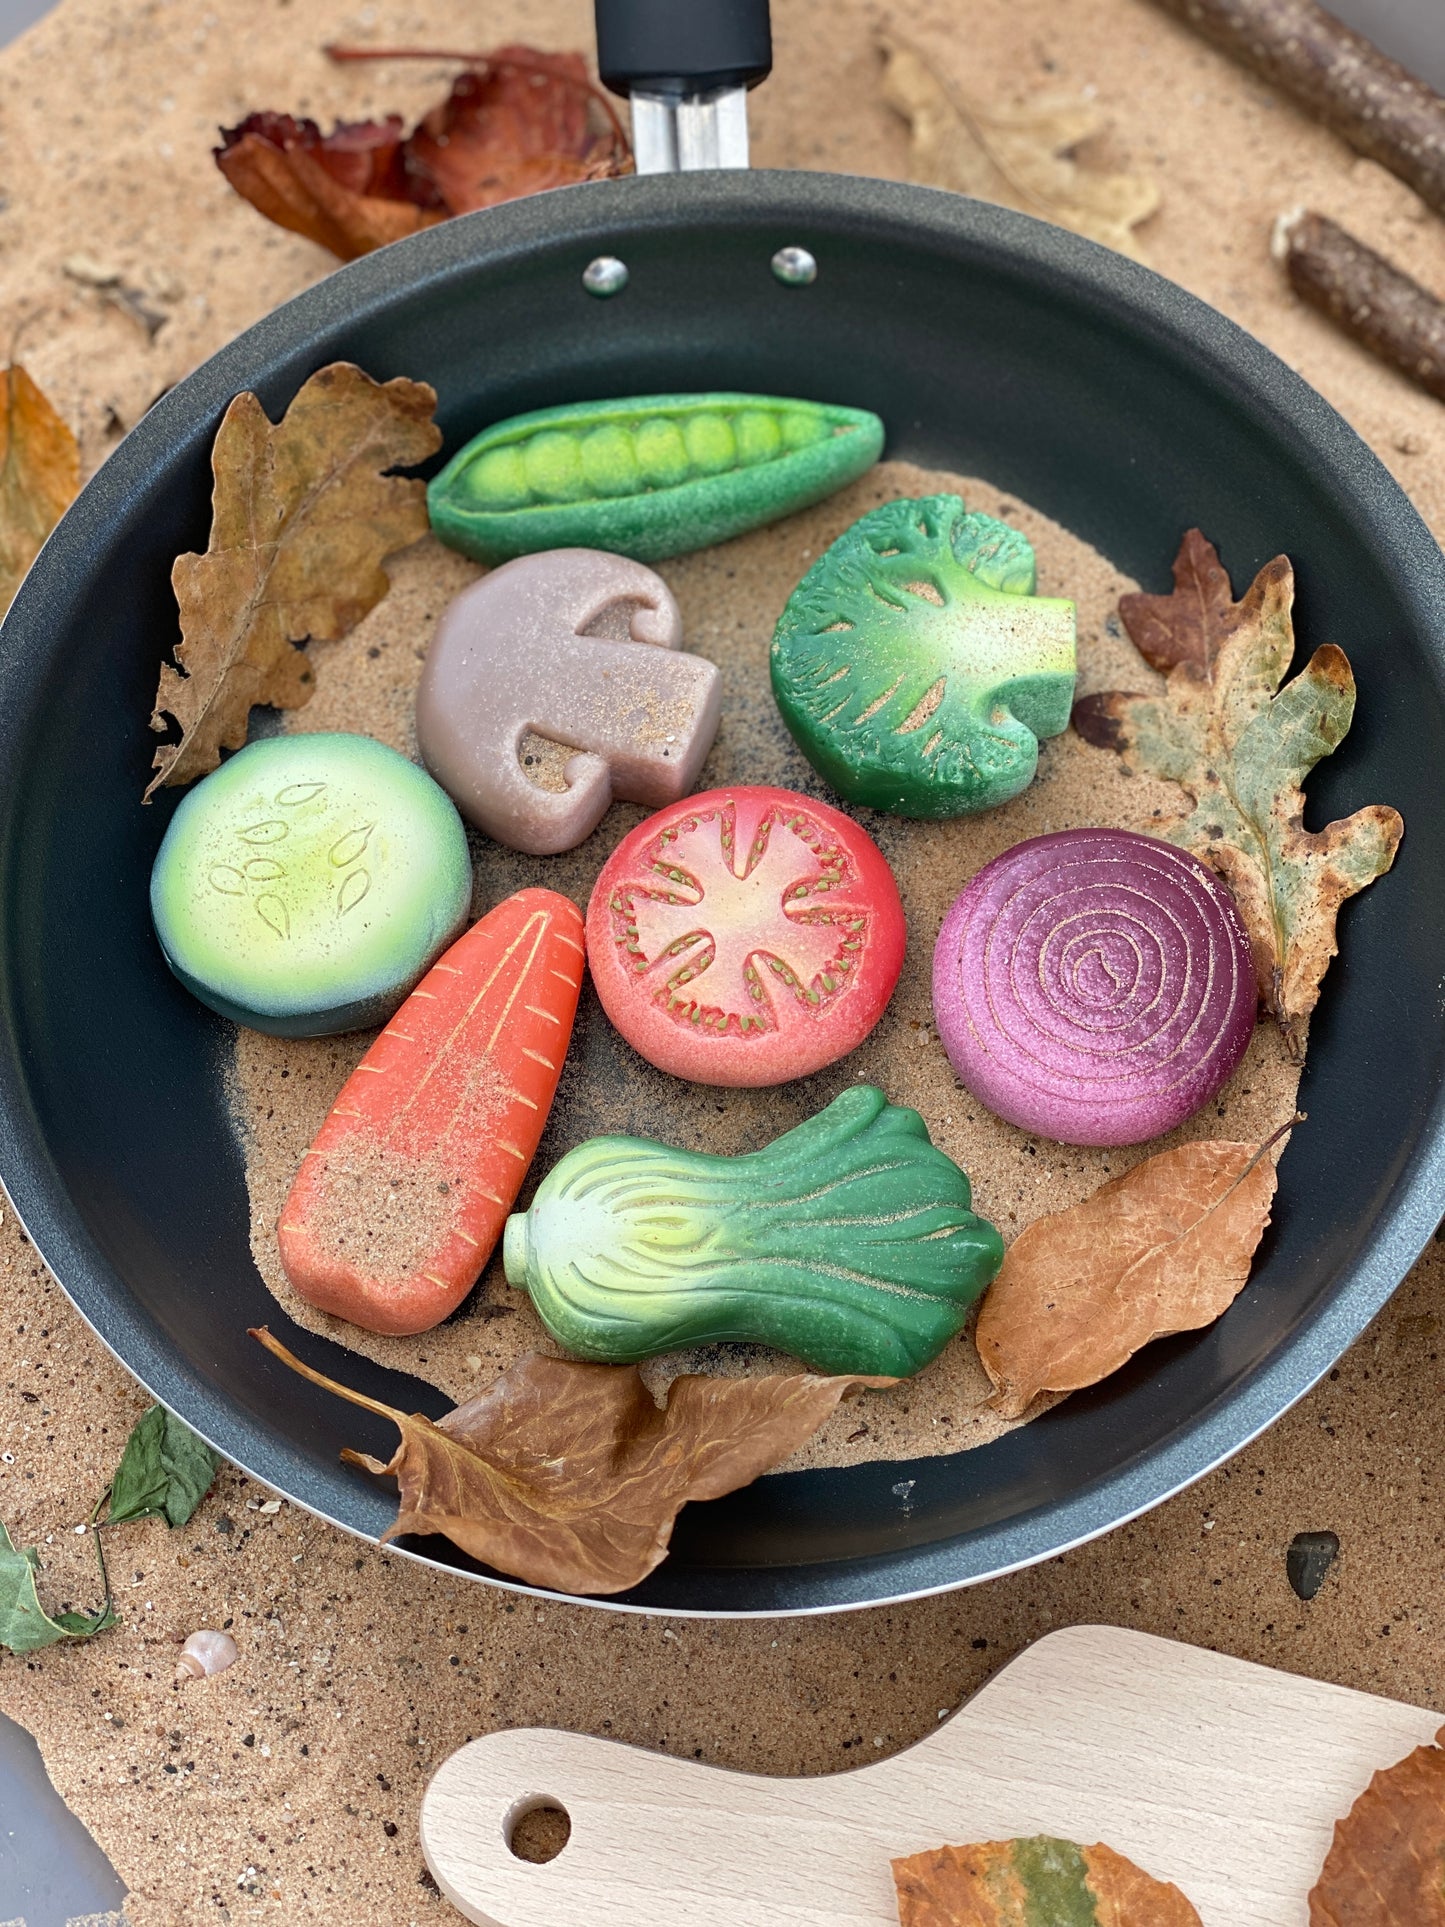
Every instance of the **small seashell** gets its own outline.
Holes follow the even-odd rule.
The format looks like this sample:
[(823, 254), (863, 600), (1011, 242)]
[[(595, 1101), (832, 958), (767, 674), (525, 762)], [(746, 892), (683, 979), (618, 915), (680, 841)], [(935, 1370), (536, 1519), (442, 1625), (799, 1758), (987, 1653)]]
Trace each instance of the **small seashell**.
[(177, 1681), (214, 1675), (231, 1666), (239, 1655), (234, 1639), (229, 1633), (222, 1631), (201, 1630), (191, 1634), (185, 1641), (175, 1675)]

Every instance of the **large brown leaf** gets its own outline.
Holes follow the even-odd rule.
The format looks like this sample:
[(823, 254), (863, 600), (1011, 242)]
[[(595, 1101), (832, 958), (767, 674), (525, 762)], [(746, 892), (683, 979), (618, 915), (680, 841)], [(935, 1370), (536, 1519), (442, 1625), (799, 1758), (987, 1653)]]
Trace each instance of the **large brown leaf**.
[(74, 435), (22, 366), (6, 367), (0, 392), (0, 616), (5, 612), (46, 537), (75, 496), (79, 485), (79, 452)]
[(305, 1366), (263, 1328), (251, 1335), (306, 1379), (397, 1424), (402, 1441), (389, 1464), (348, 1450), (342, 1457), (371, 1471), (396, 1477), (400, 1487), (400, 1514), (382, 1541), (407, 1533), (442, 1533), (475, 1558), (531, 1584), (582, 1594), (616, 1593), (637, 1584), (664, 1559), (677, 1513), (687, 1501), (716, 1498), (749, 1483), (806, 1442), (843, 1398), (858, 1390), (889, 1387), (895, 1379), (802, 1374), (756, 1378), (678, 1377), (659, 1408), (635, 1368), (599, 1365), (527, 1354), (484, 1391), (436, 1423), (395, 1410), (350, 1390)]
[(1035, 1221), (1016, 1238), (985, 1298), (976, 1327), (977, 1350), (995, 1389), (993, 1404), (1004, 1417), (1019, 1418), (1039, 1393), (1079, 1390), (1117, 1370), (1142, 1346), (1156, 1338), (1209, 1324), (1228, 1307), (1248, 1278), (1254, 1252), (1268, 1221), (1277, 1175), (1267, 1147), (1213, 1140), (1185, 1144), (1145, 1160), (1070, 1209)]
[(1176, 1886), (1155, 1879), (1126, 1858), (1103, 1845), (1082, 1848), (1061, 1839), (1041, 1836), (955, 1847), (948, 1846), (892, 1861), (901, 1927), (1033, 1927), (1033, 1922), (1063, 1927), (1072, 1922), (1092, 1922), (1097, 1927), (1201, 1927), (1199, 1914)]
[(1336, 1823), (1332, 1844), (1309, 1900), (1309, 1927), (1445, 1927), (1445, 1758), (1443, 1729), (1432, 1746), (1421, 1746), (1391, 1767), (1377, 1771), (1346, 1817)]
[[(544, 52), (516, 44), (480, 56), (409, 135), (400, 118), (340, 124), (326, 136), (314, 121), (272, 112), (253, 113), (223, 134), (216, 162), (232, 186), (270, 219), (348, 259), (457, 214), (580, 180), (629, 171), (630, 150), (614, 110), (590, 80), (581, 54)], [(410, 50), (330, 50), (337, 59), (411, 57)]]
[(1085, 697), (1074, 708), (1074, 726), (1085, 739), (1185, 788), (1196, 807), (1163, 833), (1213, 866), (1229, 883), (1249, 935), (1262, 1002), (1280, 1024), (1294, 1057), (1303, 1057), (1307, 1021), (1336, 946), (1339, 905), (1390, 867), (1405, 826), (1395, 809), (1375, 804), (1313, 832), (1303, 828), (1303, 779), (1345, 736), (1352, 720), (1356, 690), (1348, 659), (1338, 647), (1324, 644), (1295, 678), (1280, 688), (1294, 652), (1292, 567), (1283, 555), (1267, 564), (1239, 603), (1213, 546), (1195, 529), (1186, 536), (1174, 568), (1175, 590), (1168, 596), (1130, 595), (1120, 601), (1121, 618), (1141, 653), (1169, 678), (1163, 697), (1114, 693)]
[(428, 531), (425, 483), (386, 473), (419, 463), (440, 446), (440, 433), (431, 419), (437, 397), (428, 385), (401, 378), (378, 384), (351, 363), (335, 363), (318, 371), (302, 386), (279, 425), (271, 424), (254, 394), (242, 393), (228, 407), (213, 448), (213, 525), (207, 553), (179, 556), (171, 573), (184, 636), (175, 653), (180, 667), (162, 665), (151, 727), (159, 733), (179, 724), (180, 739), (157, 749), (147, 797), (161, 784), (183, 784), (218, 767), (221, 751), (243, 745), (253, 704), (298, 708), (313, 694), (313, 671), (298, 642), (342, 637), (386, 594), (389, 584), (382, 561)]

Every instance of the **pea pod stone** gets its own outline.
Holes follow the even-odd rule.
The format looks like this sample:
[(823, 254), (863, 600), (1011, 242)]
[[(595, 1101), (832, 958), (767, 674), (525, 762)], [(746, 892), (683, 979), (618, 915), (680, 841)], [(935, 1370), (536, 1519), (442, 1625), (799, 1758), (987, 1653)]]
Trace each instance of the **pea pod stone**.
[(972, 1211), (969, 1177), (933, 1144), (918, 1112), (889, 1104), (881, 1089), (862, 1085), (846, 1091), (822, 1112), (761, 1150), (734, 1157), (678, 1150), (644, 1139), (606, 1135), (574, 1148), (543, 1180), (528, 1212), (510, 1217), (503, 1242), (508, 1282), (527, 1290), (546, 1329), (571, 1353), (588, 1360), (627, 1364), (683, 1347), (722, 1341), (765, 1343), (829, 1374), (909, 1375), (928, 1363), (960, 1328), (1003, 1261), (1000, 1234)]
[(263, 740), (244, 747), (188, 792), (171, 820), (151, 873), (151, 908), (157, 936), (172, 971), (202, 1002), (242, 1025), (284, 1036), (317, 1036), (381, 1023), (464, 926), (470, 904), (471, 872), (465, 832), (451, 799), (423, 770), (372, 738), (342, 733), (305, 733)]
[(999, 805), (1027, 788), (1036, 771), (1039, 739), (1060, 733), (1069, 722), (1076, 678), (1074, 603), (1037, 597), (1034, 553), (1025, 536), (993, 517), (967, 512), (959, 496), (944, 494), (886, 504), (858, 519), (817, 561), (792, 594), (776, 627), (771, 654), (772, 685), (783, 719), (810, 763), (850, 802), (919, 818), (948, 818)]
[(488, 564), (549, 549), (581, 547), (603, 550), (648, 562), (715, 544), (819, 501), (852, 481), (878, 459), (885, 438), (882, 421), (867, 411), (806, 401), (733, 393), (664, 395), (564, 405), (515, 417), (489, 427), (467, 444), (429, 485), (431, 527), (444, 542)]

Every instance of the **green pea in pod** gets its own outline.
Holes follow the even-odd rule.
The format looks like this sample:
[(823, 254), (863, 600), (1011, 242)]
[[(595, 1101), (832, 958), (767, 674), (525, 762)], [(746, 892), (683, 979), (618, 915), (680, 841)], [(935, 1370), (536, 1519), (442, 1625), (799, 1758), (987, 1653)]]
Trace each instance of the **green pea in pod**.
[(717, 543), (817, 502), (855, 479), (878, 459), (885, 438), (882, 421), (867, 411), (806, 401), (732, 393), (654, 396), (565, 405), (518, 416), (488, 428), (472, 439), (428, 486), (431, 525), (442, 541), (488, 564), (559, 547), (590, 547), (649, 562)]
[(973, 1214), (968, 1175), (934, 1146), (918, 1112), (891, 1105), (877, 1087), (857, 1086), (761, 1151), (733, 1157), (685, 1151), (625, 1135), (597, 1137), (569, 1152), (542, 1182), (528, 1211), (508, 1219), (503, 1261), (508, 1282), (528, 1291), (547, 1330), (571, 1353), (588, 1360), (627, 1364), (683, 1347), (721, 1341), (748, 1341), (774, 1347), (825, 1373), (905, 1376), (926, 1365), (958, 1330), (1002, 1263), (1003, 1246), (996, 1228)]

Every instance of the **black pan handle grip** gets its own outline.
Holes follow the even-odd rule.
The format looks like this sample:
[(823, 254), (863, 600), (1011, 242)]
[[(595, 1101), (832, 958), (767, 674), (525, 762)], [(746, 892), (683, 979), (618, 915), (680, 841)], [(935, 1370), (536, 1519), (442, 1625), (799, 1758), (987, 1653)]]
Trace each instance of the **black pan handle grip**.
[(634, 91), (660, 97), (689, 98), (756, 84), (768, 75), (772, 61), (769, 0), (595, 0), (599, 72), (606, 87), (625, 97)]

